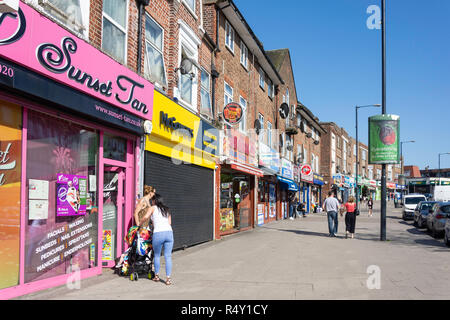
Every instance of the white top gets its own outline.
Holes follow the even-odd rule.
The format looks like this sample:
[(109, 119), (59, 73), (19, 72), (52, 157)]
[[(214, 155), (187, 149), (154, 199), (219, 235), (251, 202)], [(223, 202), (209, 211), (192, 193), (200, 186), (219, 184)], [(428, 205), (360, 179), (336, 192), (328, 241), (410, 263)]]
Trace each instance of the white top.
[(160, 207), (154, 206), (154, 211), (151, 217), (153, 224), (154, 230), (153, 228), (153, 233), (167, 231), (172, 231), (172, 227), (169, 223), (169, 221), (168, 217), (164, 217), (161, 212), (159, 208)]

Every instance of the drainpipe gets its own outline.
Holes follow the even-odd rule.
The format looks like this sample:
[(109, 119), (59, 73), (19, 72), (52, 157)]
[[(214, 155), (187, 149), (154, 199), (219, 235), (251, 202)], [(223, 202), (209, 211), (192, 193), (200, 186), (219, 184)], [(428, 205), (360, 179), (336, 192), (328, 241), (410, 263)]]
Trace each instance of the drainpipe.
[(142, 41), (143, 37), (142, 32), (142, 27), (143, 19), (142, 19), (144, 11), (144, 7), (149, 5), (149, 0), (136, 0), (138, 8), (138, 38), (137, 59), (137, 72), (140, 76), (142, 73), (141, 61), (142, 57)]

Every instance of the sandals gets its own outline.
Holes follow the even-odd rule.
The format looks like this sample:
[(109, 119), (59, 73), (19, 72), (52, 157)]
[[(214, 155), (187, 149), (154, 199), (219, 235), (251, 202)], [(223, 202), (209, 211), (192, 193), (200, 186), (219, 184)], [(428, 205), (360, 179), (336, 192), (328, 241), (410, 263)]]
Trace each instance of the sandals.
[(160, 282), (160, 279), (158, 275), (156, 274), (152, 280), (156, 282)]
[(167, 277), (165, 284), (167, 285), (171, 285), (172, 283), (171, 279), (169, 278), (171, 277)]

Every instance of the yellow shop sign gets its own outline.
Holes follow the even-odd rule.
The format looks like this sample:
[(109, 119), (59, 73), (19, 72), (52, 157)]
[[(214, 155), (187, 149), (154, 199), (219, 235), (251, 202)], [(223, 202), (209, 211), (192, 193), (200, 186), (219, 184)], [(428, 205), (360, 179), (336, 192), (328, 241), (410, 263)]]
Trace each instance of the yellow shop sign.
[(215, 158), (218, 153), (219, 130), (189, 111), (179, 105), (159, 92), (154, 91), (153, 116), (153, 127), (151, 135), (148, 135), (146, 141), (146, 150), (169, 157), (177, 164), (182, 162), (195, 164), (197, 165), (214, 169), (215, 165)]

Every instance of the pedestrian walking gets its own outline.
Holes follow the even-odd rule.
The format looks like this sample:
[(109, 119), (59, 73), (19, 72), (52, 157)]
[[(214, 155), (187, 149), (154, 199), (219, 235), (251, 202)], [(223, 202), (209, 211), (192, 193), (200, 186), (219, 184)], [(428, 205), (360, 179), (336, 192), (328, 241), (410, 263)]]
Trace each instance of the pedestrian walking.
[(294, 212), (297, 201), (297, 198), (295, 194), (293, 193), (289, 193), (288, 197), (289, 203), (289, 218), (290, 220), (294, 220)]
[(369, 217), (372, 217), (373, 204), (373, 200), (372, 197), (370, 197), (367, 203), (368, 208), (369, 212)]
[(330, 237), (336, 237), (337, 231), (338, 233), (338, 213), (340, 205), (338, 200), (335, 197), (332, 191), (328, 192), (328, 196), (325, 200), (323, 204), (323, 208), (327, 213), (328, 222), (329, 234)]
[(356, 220), (356, 216), (357, 212), (356, 211), (356, 206), (355, 199), (352, 195), (350, 198), (349, 196), (348, 202), (344, 204), (344, 206), (346, 210), (345, 222), (346, 228), (346, 233), (345, 237), (347, 240), (349, 233), (352, 239), (354, 238)]
[(153, 237), (152, 242), (154, 254), (154, 258), (155, 276), (152, 280), (156, 282), (160, 281), (159, 275), (160, 267), (160, 258), (162, 249), (164, 246), (164, 252), (166, 275), (166, 285), (172, 284), (171, 278), (172, 264), (172, 251), (174, 242), (173, 235), (173, 231), (171, 225), (171, 214), (168, 207), (164, 203), (161, 195), (155, 194), (153, 198), (153, 206), (150, 207), (144, 217), (144, 220), (150, 218), (153, 223)]

